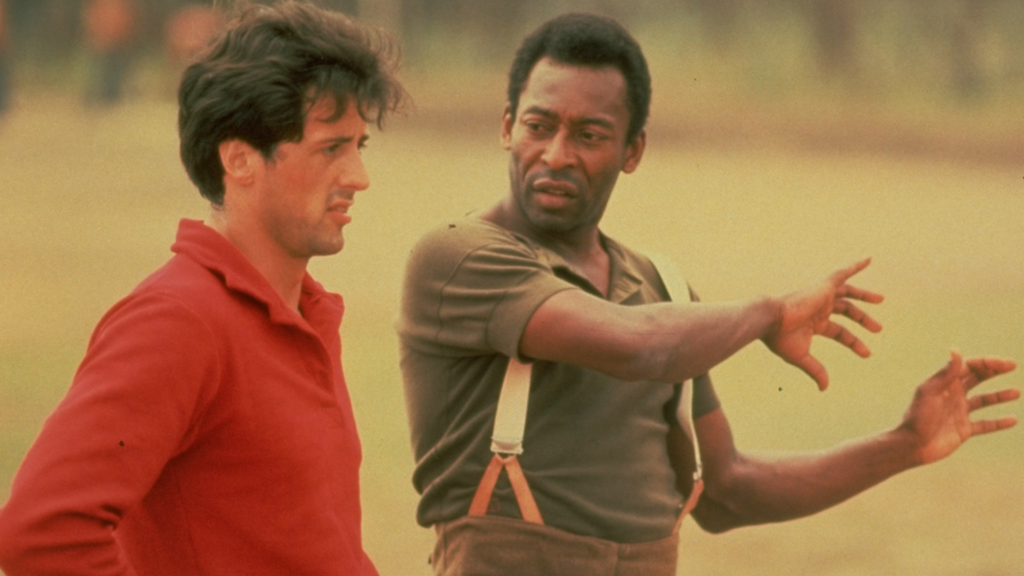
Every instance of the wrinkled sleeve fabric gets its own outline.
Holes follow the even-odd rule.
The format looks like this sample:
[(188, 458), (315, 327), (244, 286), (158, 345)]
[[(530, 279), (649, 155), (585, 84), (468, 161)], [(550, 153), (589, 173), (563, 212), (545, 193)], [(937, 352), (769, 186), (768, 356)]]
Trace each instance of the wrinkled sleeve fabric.
[(415, 248), (408, 262), (399, 331), (409, 345), (426, 354), (451, 357), (476, 355), (498, 352), (511, 357), (519, 357), (519, 340), (531, 316), (544, 301), (560, 291), (580, 289), (555, 275), (551, 267), (528, 245), (508, 233), (489, 225), (467, 221), (445, 227), (425, 236)]
[(169, 295), (151, 293), (131, 295), (109, 311), (99, 323), (68, 393), (46, 422), (16, 475), (8, 502), (0, 512), (0, 566), (8, 576), (62, 574), (114, 575), (135, 574), (117, 544), (115, 530), (124, 516), (144, 497), (169, 459), (184, 449), (196, 435), (203, 408), (216, 392), (218, 366), (217, 340), (199, 315)]

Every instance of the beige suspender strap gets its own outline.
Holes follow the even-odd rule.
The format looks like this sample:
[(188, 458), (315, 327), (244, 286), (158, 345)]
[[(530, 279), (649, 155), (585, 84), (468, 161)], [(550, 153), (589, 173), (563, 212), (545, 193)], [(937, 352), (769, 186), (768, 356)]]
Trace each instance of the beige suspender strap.
[(510, 358), (498, 402), (492, 438), (491, 451), (497, 454), (521, 454), (527, 412), (532, 369), (530, 365), (522, 363), (514, 358)]
[[(677, 530), (684, 517), (689, 514), (696, 505), (703, 489), (702, 466), (699, 444), (694, 426), (692, 413), (693, 405), (693, 380), (687, 380), (681, 384), (680, 400), (677, 409), (676, 415), (680, 425), (686, 435), (692, 443), (695, 461), (695, 469), (693, 475), (693, 487), (677, 522)], [(689, 301), (690, 293), (687, 285), (678, 267), (672, 259), (659, 254), (650, 254), (650, 259), (657, 269), (670, 296), (677, 302)]]
[(524, 433), (532, 369), (529, 365), (510, 357), (497, 406), (491, 449), (494, 454), (478, 486), (470, 507), (469, 516), (485, 515), (495, 486), (503, 468), (507, 473), (524, 520), (540, 524), (544, 523), (517, 457), (523, 450), (522, 442)]
[(687, 380), (681, 384), (680, 398), (676, 413), (677, 419), (682, 429), (693, 445), (695, 464), (695, 468), (693, 476), (694, 486), (702, 483), (702, 463), (699, 448), (699, 444), (693, 422), (692, 410), (693, 406), (693, 389), (694, 385), (692, 380)]
[[(543, 525), (543, 520), (517, 458), (523, 451), (523, 439), (529, 395), (532, 367), (510, 357), (497, 406), (491, 449), (494, 455), (484, 472), (471, 503), (469, 515), (476, 516), (485, 515), (494, 489), (502, 469), (506, 470), (524, 520)], [(693, 478), (693, 487), (676, 524), (677, 529), (682, 520), (695, 507), (703, 488), (701, 457), (692, 418), (693, 390), (692, 380), (681, 383), (680, 401), (677, 408), (677, 418), (684, 432), (692, 443), (696, 462)], [(690, 295), (685, 282), (672, 260), (660, 257), (651, 257), (670, 294)]]
[(679, 404), (677, 408), (677, 418), (683, 431), (692, 442), (695, 458), (695, 469), (693, 475), (693, 484), (689, 495), (678, 517), (674, 529), (674, 533), (678, 531), (685, 517), (690, 514), (696, 505), (703, 491), (704, 485), (702, 477), (702, 465), (696, 433), (693, 424), (692, 412), (693, 396), (693, 380), (688, 380), (682, 384)]

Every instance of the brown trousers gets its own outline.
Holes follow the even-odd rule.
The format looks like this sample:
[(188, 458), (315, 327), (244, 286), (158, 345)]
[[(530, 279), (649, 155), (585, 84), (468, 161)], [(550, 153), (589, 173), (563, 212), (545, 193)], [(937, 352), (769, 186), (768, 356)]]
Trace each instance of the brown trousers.
[(679, 536), (675, 535), (658, 541), (636, 544), (620, 544), (596, 538), (574, 535), (558, 529), (516, 519), (492, 516), (467, 516), (452, 522), (436, 525), (437, 541), (431, 559), (435, 575), (443, 576), (675, 576)]

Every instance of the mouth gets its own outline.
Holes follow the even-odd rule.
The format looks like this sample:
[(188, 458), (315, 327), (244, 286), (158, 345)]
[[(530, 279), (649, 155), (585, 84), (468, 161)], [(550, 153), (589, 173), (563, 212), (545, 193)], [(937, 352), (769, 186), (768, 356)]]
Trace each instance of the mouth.
[(353, 205), (353, 202), (349, 200), (341, 200), (329, 204), (327, 210), (328, 215), (341, 224), (346, 224), (351, 222), (352, 218), (348, 213), (348, 209)]
[(533, 182), (531, 186), (537, 193), (560, 197), (572, 198), (578, 196), (578, 189), (573, 183), (568, 181), (549, 178), (540, 178)]
[(541, 177), (532, 182), (530, 186), (535, 204), (538, 208), (545, 211), (558, 212), (568, 210), (579, 196), (579, 189), (572, 181), (545, 177)]

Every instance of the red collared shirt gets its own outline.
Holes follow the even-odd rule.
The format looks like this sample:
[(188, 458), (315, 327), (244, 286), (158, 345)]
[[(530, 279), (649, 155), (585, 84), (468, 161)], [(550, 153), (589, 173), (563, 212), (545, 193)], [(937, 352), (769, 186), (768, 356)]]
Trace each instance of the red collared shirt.
[(9, 576), (49, 574), (376, 575), (376, 569), (361, 548), (359, 481), (361, 450), (340, 361), (341, 297), (328, 293), (308, 275), (304, 280), (299, 313), (287, 307), (267, 281), (229, 241), (200, 222), (182, 220), (173, 249), (176, 255), (106, 314), (97, 327), (68, 394), (47, 421), (14, 480), (9, 501), (0, 512), (0, 566)]

